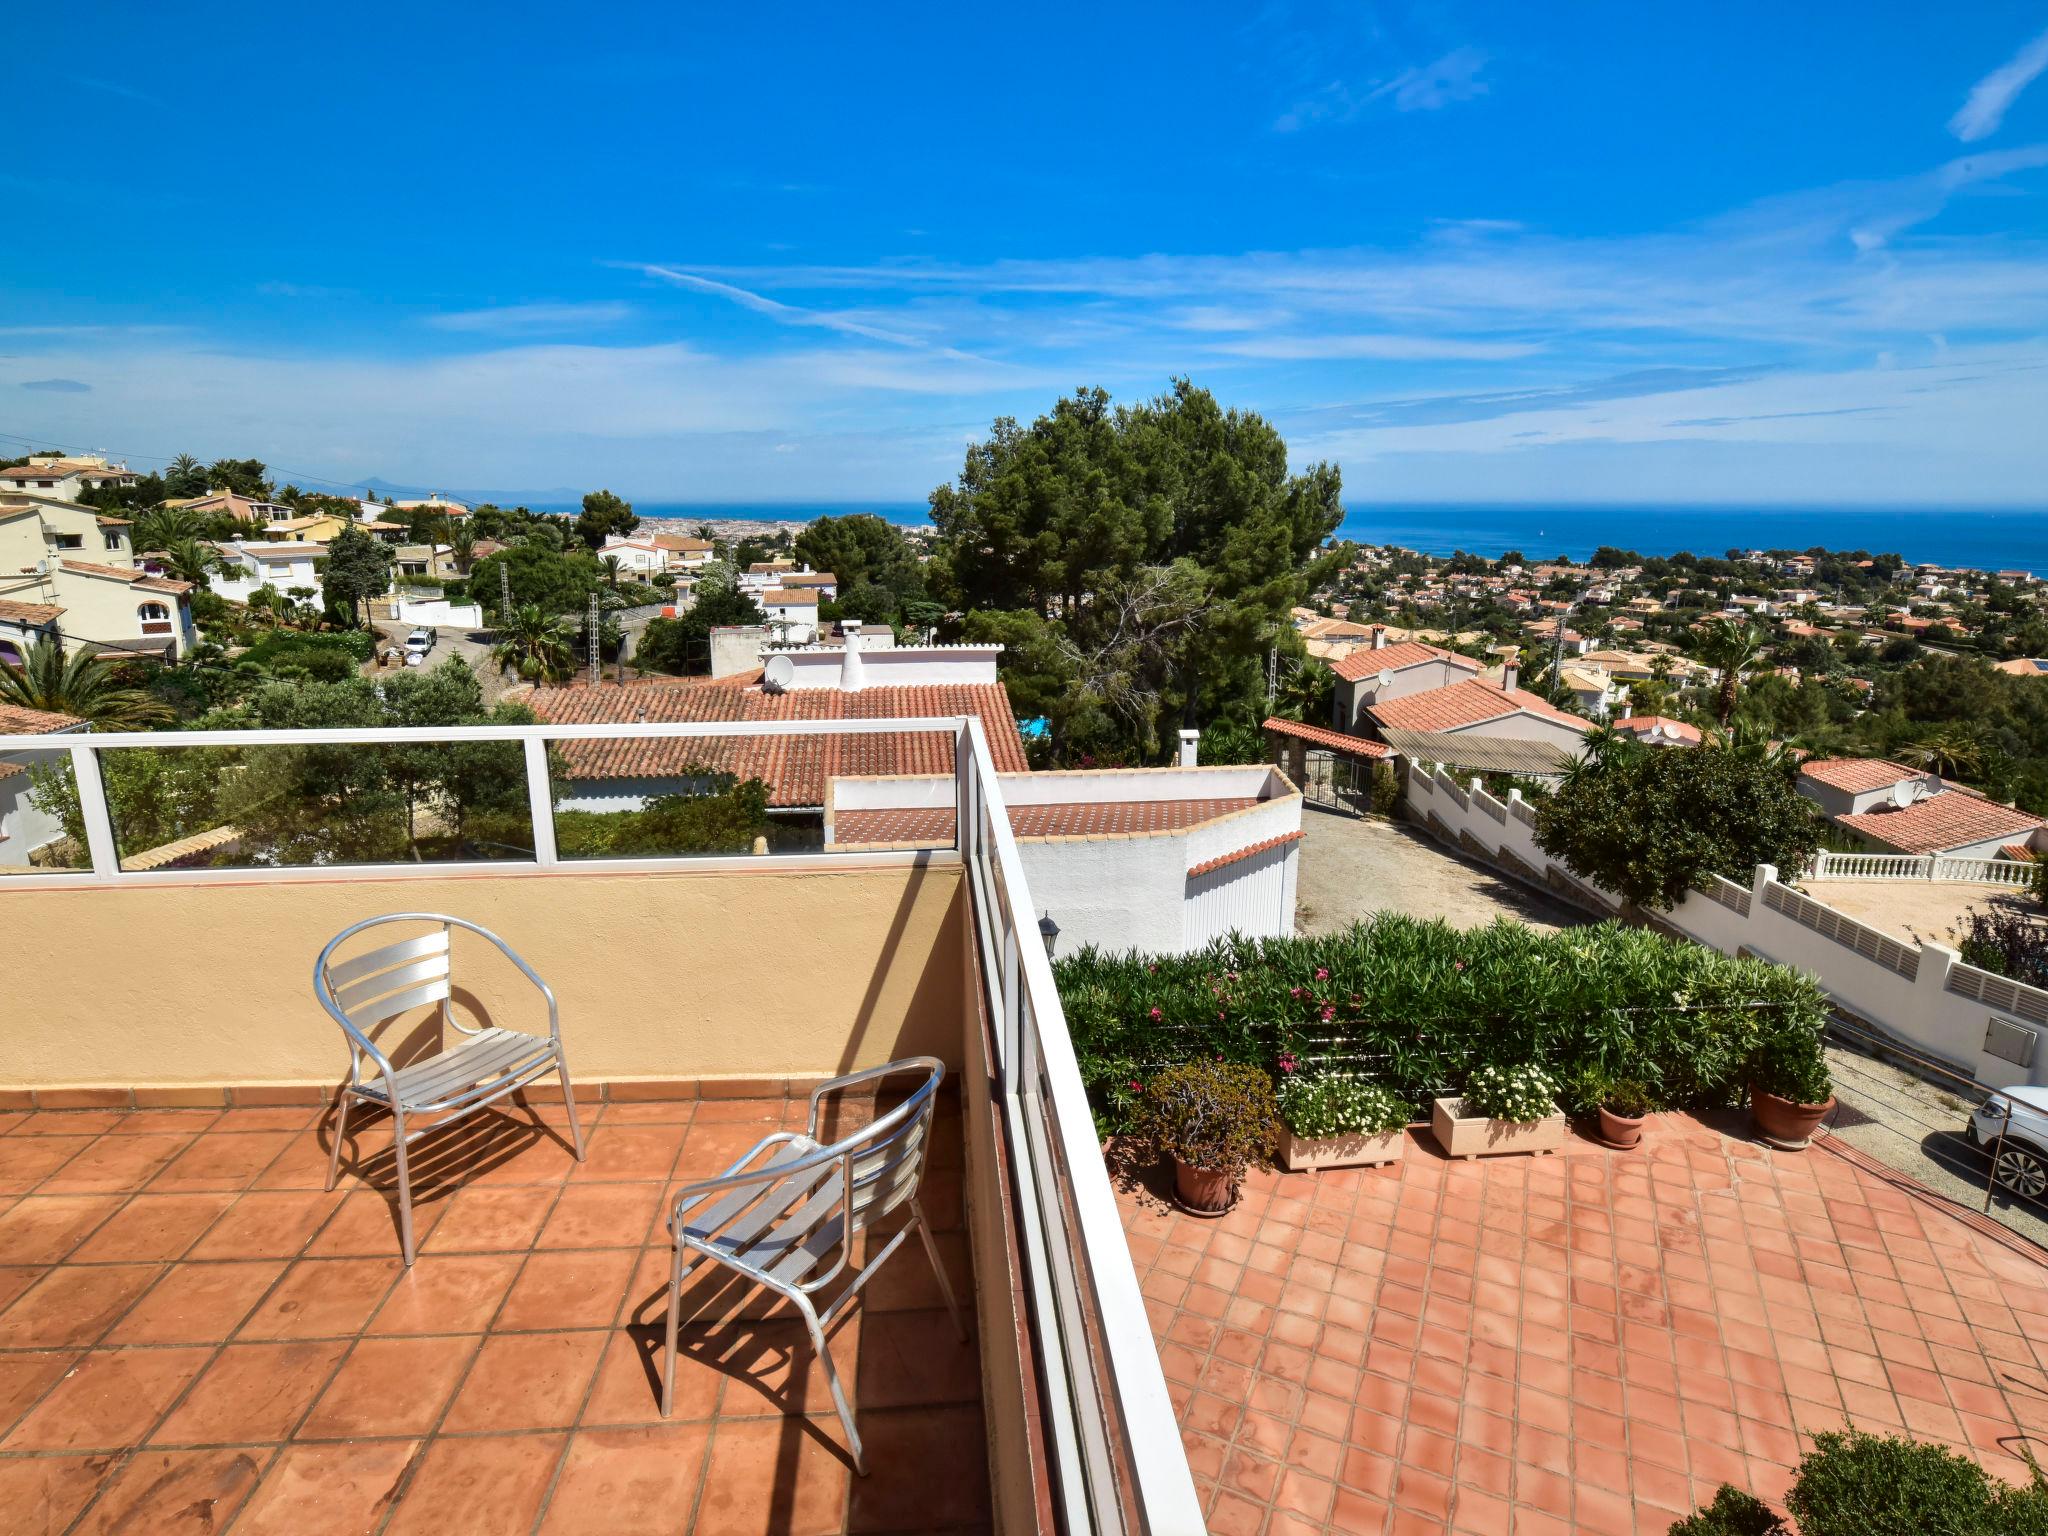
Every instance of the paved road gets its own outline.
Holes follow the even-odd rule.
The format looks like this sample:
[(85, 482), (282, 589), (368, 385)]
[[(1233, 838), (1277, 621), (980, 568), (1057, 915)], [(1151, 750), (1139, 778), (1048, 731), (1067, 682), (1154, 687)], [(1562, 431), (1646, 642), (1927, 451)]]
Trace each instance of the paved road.
[(1425, 918), (1440, 917), (1459, 928), (1481, 927), (1504, 915), (1548, 932), (1588, 921), (1584, 916), (1447, 849), (1430, 835), (1407, 824), (1375, 818), (1356, 818), (1312, 805), (1304, 806), (1297, 909), (1297, 929), (1310, 934), (1333, 932), (1389, 908)]
[[(1972, 1104), (1952, 1090), (1931, 1085), (1886, 1062), (1831, 1043), (1826, 1050), (1840, 1105), (1832, 1132), (1854, 1146), (1934, 1190), (1982, 1211), (1989, 1160), (1972, 1146), (1963, 1131)], [(2048, 1207), (2007, 1196), (2001, 1190), (1992, 1203), (1990, 1215), (2035, 1242), (2048, 1247)]]

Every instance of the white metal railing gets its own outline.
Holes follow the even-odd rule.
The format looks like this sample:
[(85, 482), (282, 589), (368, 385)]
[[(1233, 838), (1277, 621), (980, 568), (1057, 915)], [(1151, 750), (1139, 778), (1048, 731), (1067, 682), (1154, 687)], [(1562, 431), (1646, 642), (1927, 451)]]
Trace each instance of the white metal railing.
[(2030, 885), (2035, 867), (2031, 862), (1974, 857), (1834, 852), (1824, 851), (1817, 855), (1809, 879), (1822, 880), (1937, 881), (1988, 883), (2019, 888)]
[(1203, 1517), (1048, 958), (1036, 924), (1024, 872), (979, 720), (968, 720), (961, 734), (957, 774), (960, 852), (968, 873), (975, 925), (994, 1023), (998, 1104), (1008, 1126), (1024, 1273), (1047, 1411), (1056, 1511), (1067, 1532), (1130, 1530), (1160, 1533), (1201, 1533)]
[[(631, 872), (690, 869), (892, 866), (958, 858), (965, 867), (995, 1030), (998, 1093), (1018, 1218), (1031, 1333), (1050, 1445), (1055, 1504), (1062, 1529), (1194, 1536), (1204, 1529), (1201, 1511), (1122, 1224), (983, 727), (978, 719), (948, 717), (863, 720), (164, 732), (0, 735), (0, 759), (69, 757), (90, 868), (12, 874), (0, 880), (0, 892), (170, 883), (415, 878), (562, 870)], [(263, 865), (181, 870), (123, 869), (104, 791), (102, 760), (122, 751), (192, 748), (451, 746), (469, 743), (518, 743), (533, 845), (524, 858), (368, 864)], [(851, 735), (940, 732), (954, 743), (957, 850), (783, 854), (773, 856), (672, 855), (626, 858), (563, 858), (556, 844), (549, 747), (574, 742)]]

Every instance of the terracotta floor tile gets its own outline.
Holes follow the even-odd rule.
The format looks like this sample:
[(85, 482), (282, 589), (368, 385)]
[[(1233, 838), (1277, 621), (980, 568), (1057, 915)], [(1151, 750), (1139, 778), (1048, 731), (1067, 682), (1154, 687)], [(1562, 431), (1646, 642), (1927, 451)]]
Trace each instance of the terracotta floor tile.
[(148, 1135), (102, 1137), (44, 1180), (39, 1191), (43, 1193), (113, 1192), (138, 1192), (195, 1138), (183, 1135), (152, 1134)]
[(366, 1332), (372, 1335), (481, 1332), (491, 1323), (523, 1263), (517, 1254), (442, 1255), (423, 1254), (397, 1280)]
[(343, 1340), (232, 1345), (221, 1351), (185, 1398), (152, 1437), (153, 1445), (277, 1442), (287, 1437), (320, 1393), (348, 1347)]
[(535, 1245), (541, 1248), (641, 1247), (653, 1224), (661, 1186), (651, 1183), (571, 1185), (564, 1189)]
[(569, 1177), (572, 1182), (595, 1180), (666, 1180), (673, 1170), (686, 1133), (683, 1125), (602, 1125), (588, 1135), (586, 1161), (572, 1167)]
[(494, 1335), (487, 1338), (442, 1426), (445, 1433), (566, 1427), (575, 1423), (608, 1338), (604, 1331), (592, 1330), (571, 1333)]
[[(48, 1264), (63, 1259), (87, 1239), (91, 1233), (121, 1207), (121, 1197), (109, 1195), (72, 1195), (64, 1196), (31, 1196), (0, 1214), (0, 1255), (13, 1264)], [(157, 1256), (144, 1253), (124, 1253), (118, 1256), (135, 1261)]]
[(61, 1266), (51, 1270), (0, 1316), (0, 1348), (12, 1349), (91, 1344), (100, 1337), (156, 1280), (161, 1271), (160, 1265)]
[(39, 1136), (12, 1135), (0, 1140), (0, 1195), (26, 1193), (56, 1172), (97, 1138), (83, 1135)]
[(980, 1358), (974, 1343), (960, 1341), (946, 1312), (932, 1312), (856, 1314), (851, 1321), (859, 1328), (860, 1367), (857, 1400), (863, 1405), (878, 1409), (980, 1400)]
[(425, 1435), (433, 1430), (479, 1344), (478, 1336), (458, 1336), (373, 1338), (359, 1341), (297, 1432), (300, 1439)]
[(640, 1257), (636, 1250), (604, 1250), (593, 1252), (536, 1252), (527, 1260), (494, 1326), (499, 1331), (550, 1330), (611, 1327), (625, 1299), (627, 1286)]
[(51, 1390), (0, 1445), (5, 1450), (119, 1449), (135, 1445), (208, 1363), (212, 1351), (205, 1349), (127, 1349), (93, 1352)]
[(683, 1529), (696, 1498), (710, 1436), (708, 1425), (674, 1424), (657, 1427), (586, 1429), (573, 1436), (540, 1530), (542, 1536), (665, 1536)]
[(282, 1260), (207, 1264), (191, 1263), (174, 1265), (107, 1335), (109, 1344), (146, 1344), (215, 1343), (230, 1337), (286, 1267)]
[(235, 1135), (209, 1134), (198, 1136), (154, 1178), (149, 1187), (155, 1192), (238, 1191), (248, 1188), (264, 1170), (297, 1136), (286, 1131)]
[(69, 1349), (43, 1352), (13, 1351), (0, 1354), (0, 1439), (50, 1386), (61, 1378), (80, 1357), (77, 1351)]
[[(684, 1350), (724, 1375), (727, 1383), (719, 1401), (720, 1419), (759, 1415), (775, 1416), (833, 1412), (829, 1381), (804, 1325), (794, 1321), (741, 1321), (689, 1330), (682, 1341)], [(848, 1385), (858, 1403), (862, 1338), (859, 1318), (842, 1317), (826, 1336), (841, 1382)]]
[(829, 1536), (841, 1530), (851, 1473), (836, 1442), (822, 1438), (819, 1421), (777, 1418), (719, 1424), (696, 1513), (695, 1536)]
[(553, 1187), (539, 1188), (475, 1188), (460, 1190), (448, 1203), (447, 1211), (420, 1251), (442, 1253), (525, 1250), (532, 1244), (560, 1191)]
[(987, 1430), (980, 1410), (935, 1408), (857, 1414), (869, 1471), (867, 1476), (852, 1479), (847, 1528), (852, 1531), (985, 1527), (992, 1516), (986, 1480), (976, 1477), (932, 1476), (935, 1468), (970, 1466), (987, 1454)]
[(0, 1505), (9, 1529), (19, 1536), (61, 1536), (106, 1478), (114, 1459), (106, 1456), (0, 1458)]
[[(310, 1257), (371, 1257), (402, 1253), (398, 1208), (395, 1198), (376, 1190), (358, 1189), (347, 1193), (341, 1205), (304, 1251)], [(450, 1201), (440, 1200), (414, 1206), (415, 1240), (420, 1246), (449, 1209)]]
[(255, 1191), (241, 1195), (189, 1251), (186, 1258), (206, 1260), (231, 1259), (296, 1258), (343, 1198), (342, 1194)]
[(539, 1511), (561, 1455), (565, 1437), (560, 1434), (524, 1434), (466, 1439), (439, 1439), (431, 1444), (391, 1523), (385, 1528), (386, 1536), (491, 1536), (496, 1533), (528, 1530)]
[(303, 1259), (295, 1262), (240, 1330), (244, 1340), (310, 1338), (358, 1333), (384, 1300), (403, 1266), (395, 1255), (388, 1259)]
[[(608, 1341), (581, 1422), (588, 1427), (660, 1422), (660, 1356), (659, 1333), (614, 1331)], [(685, 1334), (675, 1368), (675, 1397), (670, 1422), (706, 1419), (716, 1412), (727, 1373), (703, 1359), (699, 1329)]]
[(45, 1264), (0, 1265), (0, 1315), (4, 1313), (17, 1299), (41, 1280), (53, 1267)]
[(273, 1107), (230, 1109), (222, 1113), (206, 1128), (215, 1133), (231, 1133), (273, 1131), (305, 1132), (319, 1118), (325, 1118), (327, 1111), (308, 1106), (281, 1106)]
[(264, 1479), (235, 1528), (236, 1536), (373, 1536), (387, 1516), (419, 1444), (411, 1441), (379, 1441), (348, 1444), (287, 1445)]
[(170, 1536), (209, 1536), (228, 1527), (255, 1487), (269, 1455), (268, 1449), (218, 1448), (198, 1450), (142, 1450), (125, 1463), (83, 1521), (74, 1529), (73, 1536), (124, 1536), (141, 1530)]
[(128, 1262), (179, 1259), (228, 1209), (234, 1197), (224, 1193), (171, 1194), (138, 1194), (101, 1226), (72, 1256), (79, 1262)]

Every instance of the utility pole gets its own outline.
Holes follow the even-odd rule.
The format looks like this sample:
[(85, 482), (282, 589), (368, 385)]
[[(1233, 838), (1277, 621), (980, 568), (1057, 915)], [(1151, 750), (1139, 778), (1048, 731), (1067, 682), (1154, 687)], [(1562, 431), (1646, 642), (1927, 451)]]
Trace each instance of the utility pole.
[(601, 627), (599, 598), (594, 589), (590, 596), (588, 612), (588, 678), (593, 685), (600, 681), (600, 631)]
[(509, 574), (509, 562), (500, 562), (501, 605), (501, 625), (509, 631), (512, 617), (512, 607)]
[(1568, 604), (1559, 612), (1557, 620), (1550, 690), (1554, 696), (1561, 685), (1561, 671), (1565, 642), (1567, 618), (1572, 606)]

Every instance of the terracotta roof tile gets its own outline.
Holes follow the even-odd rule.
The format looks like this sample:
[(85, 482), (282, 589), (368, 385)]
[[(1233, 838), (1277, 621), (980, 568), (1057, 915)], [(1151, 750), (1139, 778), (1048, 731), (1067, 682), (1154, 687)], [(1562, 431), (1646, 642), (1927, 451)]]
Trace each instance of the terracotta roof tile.
[[(566, 724), (598, 724), (794, 720), (852, 720), (979, 715), (999, 772), (1027, 771), (1022, 742), (1006, 690), (1000, 683), (870, 687), (854, 693), (833, 689), (805, 689), (776, 693), (719, 682), (576, 686), (536, 690), (526, 701), (543, 722)], [(760, 778), (770, 786), (770, 805), (782, 807), (822, 806), (825, 781), (831, 777), (953, 773), (954, 738), (938, 731), (861, 734), (571, 742), (560, 744), (571, 779), (672, 778), (695, 768)]]
[(83, 719), (66, 714), (33, 709), (0, 703), (0, 734), (43, 734), (74, 729), (86, 723)]
[(1648, 736), (1656, 733), (1694, 745), (1701, 744), (1703, 736), (1699, 728), (1683, 721), (1655, 715), (1639, 716), (1621, 717), (1612, 722), (1614, 730), (1640, 736)]
[[(1009, 818), (1014, 836), (1020, 839), (1077, 838), (1163, 834), (1183, 830), (1260, 804), (1254, 797), (1148, 801), (1079, 801), (1054, 804), (1009, 806)], [(834, 846), (928, 842), (949, 846), (954, 838), (954, 810), (948, 806), (841, 811), (834, 814)]]
[(1190, 867), (1187, 873), (1191, 877), (1203, 875), (1237, 862), (1253, 857), (1260, 853), (1305, 839), (1305, 833), (1298, 829), (1266, 839), (1243, 848), (1199, 863)]
[(185, 594), (193, 590), (193, 583), (151, 576), (138, 570), (115, 567), (89, 562), (65, 559), (60, 562), (62, 569), (75, 573), (122, 580), (146, 590), (175, 594)]
[(1279, 717), (1273, 717), (1263, 721), (1263, 728), (1276, 734), (1364, 757), (1384, 758), (1393, 755), (1384, 743), (1330, 728), (1307, 724)]
[(1472, 726), (1518, 713), (1525, 713), (1570, 726), (1582, 733), (1589, 729), (1588, 722), (1559, 710), (1539, 696), (1522, 689), (1507, 690), (1490, 681), (1470, 679), (1439, 688), (1363, 706), (1377, 725), (1408, 730), (1440, 732)]
[(1886, 788), (1900, 782), (1923, 777), (1924, 771), (1887, 760), (1856, 758), (1811, 759), (1800, 766), (1800, 775), (1824, 785), (1850, 793), (1863, 793)]
[(1839, 824), (1880, 845), (1906, 854), (1927, 854), (2043, 828), (2041, 818), (1975, 795), (1948, 792), (1930, 796), (1902, 809), (1889, 809), (1836, 818)]
[(1434, 661), (1449, 663), (1456, 667), (1476, 673), (1482, 669), (1477, 661), (1437, 647), (1416, 641), (1400, 641), (1375, 649), (1368, 647), (1356, 650), (1335, 664), (1333, 669), (1338, 676), (1350, 682), (1376, 676), (1382, 669), (1396, 671)]
[(820, 594), (816, 589), (792, 588), (775, 588), (764, 591), (760, 600), (764, 606), (816, 606), (820, 600)]
[(21, 602), (0, 598), (0, 620), (34, 624), (44, 624), (55, 620), (65, 611), (63, 606)]

